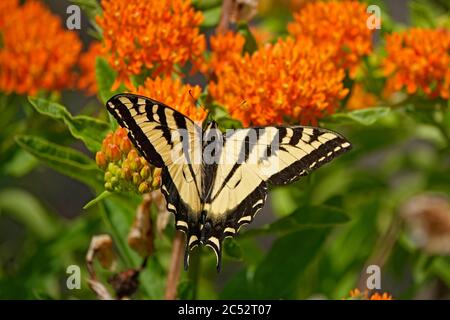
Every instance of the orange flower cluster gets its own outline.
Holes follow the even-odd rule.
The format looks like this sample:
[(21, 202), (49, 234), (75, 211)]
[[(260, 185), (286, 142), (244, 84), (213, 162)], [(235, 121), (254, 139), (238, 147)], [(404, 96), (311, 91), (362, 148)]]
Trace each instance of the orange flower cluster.
[(103, 45), (99, 42), (93, 42), (89, 47), (87, 52), (81, 54), (79, 60), (80, 75), (78, 81), (78, 88), (85, 91), (88, 95), (95, 95), (98, 90), (97, 86), (95, 64), (96, 66), (96, 58), (104, 54), (104, 50)]
[(103, 16), (96, 19), (103, 29), (104, 42), (109, 55), (109, 61), (112, 67), (118, 71), (117, 87), (122, 80), (130, 89), (132, 87), (128, 76), (140, 74), (143, 70), (150, 70), (153, 76), (164, 74), (169, 76), (175, 69), (175, 65), (184, 66), (189, 60), (196, 66), (200, 66), (203, 52), (206, 47), (204, 35), (200, 34), (199, 27), (203, 19), (201, 12), (194, 10), (189, 0), (166, 0), (152, 1), (130, 0), (102, 0)]
[(264, 125), (280, 123), (285, 120), (315, 125), (319, 119), (334, 112), (340, 99), (344, 98), (348, 91), (343, 86), (342, 81), (345, 75), (343, 69), (339, 69), (330, 61), (330, 56), (317, 50), (312, 41), (308, 38), (294, 40), (289, 38), (284, 41), (280, 40), (275, 44), (261, 48), (251, 55), (240, 56), (232, 55), (232, 61), (226, 62), (223, 72), (217, 72), (217, 82), (210, 82), (209, 87), (210, 92), (214, 99), (226, 107), (232, 117), (241, 121), (245, 126), (252, 125)]
[(219, 34), (210, 37), (210, 44), (212, 53), (209, 62), (209, 66), (210, 70), (217, 74), (224, 72), (232, 65), (234, 60), (239, 60), (243, 51), (244, 46), (245, 42), (245, 39), (240, 33), (228, 32), (227, 33)]
[(127, 130), (123, 128), (119, 128), (114, 132), (109, 133), (103, 141), (102, 149), (96, 153), (96, 164), (105, 171), (104, 177), (105, 185), (105, 189), (109, 191), (134, 191), (143, 194), (159, 187), (161, 170), (150, 165), (143, 157), (139, 156), (136, 150), (132, 145), (127, 135)]
[(350, 76), (354, 77), (361, 58), (363, 56), (370, 54), (372, 50), (372, 39), (371, 35), (373, 31), (368, 28), (366, 24), (369, 16), (366, 11), (367, 5), (356, 1), (329, 1), (325, 2), (319, 1), (305, 4), (299, 12), (294, 15), (295, 22), (288, 24), (288, 31), (296, 37), (309, 37), (319, 47), (321, 51), (330, 50), (333, 52), (332, 58), (335, 63), (344, 68), (349, 70)]
[(272, 32), (265, 28), (261, 26), (250, 26), (250, 30), (258, 46), (259, 47), (263, 46), (268, 43), (272, 41), (273, 38), (274, 40), (274, 35)]
[(385, 292), (381, 294), (377, 292), (370, 294), (366, 291), (362, 294), (359, 289), (355, 289), (350, 291), (350, 299), (355, 300), (393, 300), (392, 296), (386, 292)]
[(173, 108), (195, 121), (201, 122), (207, 117), (207, 112), (202, 108), (196, 107), (195, 100), (199, 98), (201, 93), (201, 87), (197, 86), (192, 86), (188, 84), (184, 84), (178, 79), (173, 79), (169, 77), (162, 79), (158, 77), (155, 79), (147, 78), (143, 86), (142, 86), (137, 89), (137, 93), (162, 102), (167, 105)]
[(74, 74), (71, 69), (76, 63), (81, 47), (81, 43), (75, 32), (65, 31), (59, 18), (51, 13), (42, 3), (34, 1), (27, 2), (22, 6), (16, 7), (7, 0), (4, 4), (2, 0), (2, 7), (9, 2), (10, 10), (4, 16), (2, 11), (1, 23), (2, 45), (0, 49), (0, 90), (7, 92), (15, 92), (21, 94), (34, 94), (39, 90), (59, 90), (71, 86), (74, 80)]
[(347, 106), (346, 104), (347, 109), (352, 110), (363, 109), (372, 107), (376, 105), (377, 103), (377, 97), (373, 94), (370, 93), (366, 91), (361, 83), (355, 83), (352, 88), (351, 96), (347, 102)]
[(1, 1), (0, 2), (0, 29), (4, 27), (6, 17), (9, 15), (11, 11), (16, 9), (18, 6), (19, 5), (18, 0), (3, 0)]
[(392, 90), (397, 91), (405, 87), (408, 94), (415, 94), (420, 88), (429, 97), (434, 98), (440, 96), (441, 98), (448, 99), (450, 90), (450, 31), (445, 29), (431, 30), (417, 28), (413, 28), (405, 32), (391, 34), (386, 39), (386, 46), (387, 56), (384, 62), (384, 73), (388, 78), (387, 87)]

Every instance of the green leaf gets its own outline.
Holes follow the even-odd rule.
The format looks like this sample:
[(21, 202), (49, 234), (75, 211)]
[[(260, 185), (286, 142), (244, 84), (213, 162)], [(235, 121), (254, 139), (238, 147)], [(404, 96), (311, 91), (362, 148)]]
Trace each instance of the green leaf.
[(38, 163), (37, 159), (22, 149), (18, 148), (17, 149), (12, 158), (5, 163), (2, 169), (3, 174), (15, 177), (21, 177), (33, 170)]
[(238, 33), (240, 33), (245, 39), (245, 43), (243, 48), (243, 52), (251, 54), (257, 50), (258, 48), (257, 42), (249, 28), (248, 24), (245, 22), (239, 22), (237, 28)]
[(104, 191), (96, 197), (88, 202), (87, 204), (83, 206), (83, 209), (87, 209), (93, 206), (104, 199), (112, 195), (112, 193), (106, 190)]
[(409, 2), (409, 6), (411, 18), (412, 25), (416, 27), (427, 28), (436, 28), (437, 26), (436, 21), (436, 17), (439, 16), (440, 12), (438, 12), (437, 8), (433, 5), (431, 1), (426, 3), (421, 2), (416, 0)]
[(281, 187), (279, 188), (275, 188), (270, 191), (271, 203), (274, 213), (277, 217), (281, 217), (286, 216), (292, 213), (298, 206), (298, 201), (293, 197), (291, 188), (285, 188)]
[(245, 269), (237, 273), (225, 286), (220, 297), (222, 299), (291, 299), (295, 298), (295, 292), (299, 278), (307, 269), (315, 259), (323, 246), (330, 229), (328, 228), (317, 230), (303, 230), (291, 233), (276, 240), (266, 257), (260, 262), (254, 271), (251, 269)]
[(229, 257), (236, 260), (242, 260), (243, 255), (241, 247), (237, 241), (233, 238), (228, 238), (223, 242), (224, 250), (225, 254)]
[(136, 267), (141, 263), (139, 256), (130, 249), (127, 243), (127, 239), (128, 233), (132, 224), (132, 221), (135, 214), (135, 204), (138, 204), (131, 200), (130, 203), (125, 203), (120, 199), (120, 195), (114, 193), (114, 197), (110, 197), (101, 202), (102, 206), (104, 209), (104, 216), (107, 223), (111, 230), (113, 237), (121, 255), (128, 266)]
[(100, 5), (98, 0), (69, 0), (73, 3), (79, 6), (86, 14), (91, 20), (95, 21), (95, 17), (98, 16), (102, 15), (102, 9)]
[(450, 259), (447, 257), (436, 257), (432, 262), (431, 268), (435, 274), (436, 274), (445, 282), (448, 287), (450, 287)]
[(221, 8), (222, 7), (219, 6), (212, 8), (203, 11), (203, 15), (204, 19), (201, 25), (201, 27), (206, 28), (210, 28), (214, 27), (219, 23), (221, 15)]
[(125, 91), (125, 88), (122, 84), (117, 90), (113, 91), (111, 89), (114, 83), (117, 76), (117, 72), (111, 68), (109, 64), (105, 59), (101, 57), (97, 57), (96, 62), (96, 77), (98, 85), (99, 93), (101, 100), (104, 104), (115, 94)]
[(192, 0), (192, 4), (195, 8), (199, 10), (203, 10), (221, 6), (222, 0)]
[(29, 101), (39, 113), (58, 120), (62, 120), (69, 130), (72, 135), (76, 138), (82, 140), (90, 151), (95, 152), (101, 149), (102, 141), (103, 139), (110, 130), (110, 126), (105, 122), (91, 117), (80, 115), (82, 116), (72, 116), (66, 108), (59, 104), (39, 98), (31, 98), (30, 96)]
[(180, 281), (177, 287), (177, 298), (181, 300), (193, 300), (194, 298), (194, 285), (192, 281), (188, 279)]
[(329, 232), (328, 228), (317, 230), (304, 230), (289, 234), (276, 240), (268, 254), (256, 269), (254, 281), (256, 290), (258, 290), (258, 295), (262, 298), (268, 299), (293, 298), (297, 285), (297, 279), (302, 275), (317, 256), (325, 242), (327, 236)]
[(57, 171), (74, 179), (84, 183), (96, 189), (99, 189), (101, 185), (101, 173), (94, 161), (80, 152), (73, 149), (57, 145), (44, 139), (37, 137), (24, 135), (16, 137), (16, 142), (25, 150)]
[(31, 194), (24, 190), (13, 188), (0, 190), (0, 212), (3, 214), (7, 213), (19, 222), (28, 227), (28, 229), (40, 238), (45, 239), (51, 238), (55, 233), (57, 229), (56, 221), (52, 219), (46, 210), (38, 200)]
[(336, 225), (348, 222), (349, 218), (343, 210), (325, 205), (319, 205), (315, 206), (305, 206), (298, 208), (291, 214), (282, 218), (271, 224), (269, 224), (257, 229), (251, 229), (239, 236), (243, 238), (269, 234), (277, 234), (282, 235), (298, 231), (303, 229), (322, 228)]
[(337, 113), (332, 115), (330, 118), (339, 122), (355, 122), (367, 126), (372, 125), (373, 123), (389, 114), (391, 110), (387, 107), (373, 107), (375, 108), (370, 108), (357, 110), (345, 113)]
[(220, 295), (219, 299), (226, 299), (224, 300), (231, 299), (235, 300), (238, 299), (252, 299), (252, 300), (260, 298), (257, 292), (253, 291), (255, 290), (254, 285), (252, 281), (251, 273), (246, 269), (242, 269), (242, 270), (236, 273), (226, 284), (223, 290)]

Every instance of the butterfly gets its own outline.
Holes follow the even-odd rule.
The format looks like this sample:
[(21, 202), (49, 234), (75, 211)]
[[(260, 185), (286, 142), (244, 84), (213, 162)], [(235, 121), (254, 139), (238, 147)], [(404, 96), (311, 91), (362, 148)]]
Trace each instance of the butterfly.
[(186, 235), (186, 243), (184, 263), (186, 270), (189, 263), (189, 252), (196, 246), (201, 244), (211, 247), (216, 254), (218, 271), (220, 271), (223, 240), (227, 237), (234, 237), (242, 226), (251, 222), (265, 204), (269, 185), (284, 185), (299, 179), (351, 148), (351, 143), (339, 134), (322, 128), (303, 126), (270, 126), (228, 130), (224, 133), (219, 131), (217, 123), (212, 121), (200, 125), (169, 106), (147, 97), (126, 93), (115, 95), (107, 101), (106, 107), (122, 127), (128, 129), (128, 136), (140, 154), (151, 164), (162, 169), (161, 178), (161, 190), (166, 200), (168, 211), (174, 214), (176, 229), (183, 231)]

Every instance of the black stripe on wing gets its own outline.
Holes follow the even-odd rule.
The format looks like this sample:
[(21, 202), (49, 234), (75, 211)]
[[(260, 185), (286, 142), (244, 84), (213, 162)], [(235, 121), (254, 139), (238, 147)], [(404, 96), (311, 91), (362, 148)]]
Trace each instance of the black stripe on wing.
[[(142, 114), (139, 106), (138, 106), (136, 97), (132, 95), (126, 95), (120, 94), (110, 98), (106, 104), (108, 110), (115, 118), (121, 127), (128, 129), (128, 137), (141, 155), (148, 161), (156, 167), (160, 167), (164, 166), (164, 162), (160, 155), (156, 150), (142, 130), (142, 128), (137, 124), (128, 107), (118, 99), (124, 96), (130, 100), (133, 103), (134, 107), (133, 107), (137, 114)], [(157, 104), (156, 100), (154, 104)]]
[(207, 218), (201, 232), (201, 242), (206, 245), (212, 248), (217, 257), (217, 271), (219, 272), (221, 267), (222, 247), (223, 240), (227, 237), (234, 237), (242, 226), (253, 221), (254, 217), (264, 206), (267, 196), (267, 183), (263, 181), (255, 190), (251, 193), (236, 207), (231, 209), (226, 214), (227, 220), (223, 221), (219, 220), (215, 222), (212, 218)]
[[(160, 130), (167, 143), (172, 146), (171, 135), (171, 130), (187, 129), (187, 120), (194, 124), (191, 120), (172, 108), (162, 103), (144, 96), (124, 93), (126, 94), (118, 94), (109, 99), (106, 104), (107, 109), (115, 118), (118, 122), (120, 126), (128, 129), (128, 136), (133, 144), (139, 152), (142, 155), (152, 164), (157, 167), (163, 167), (165, 163), (161, 155), (151, 142), (142, 128), (146, 122), (150, 122), (159, 124), (153, 130)], [(176, 127), (170, 127), (166, 118), (166, 109), (172, 111)], [(135, 117), (144, 117), (144, 121), (137, 122)], [(127, 102), (128, 106), (123, 101)]]
[(194, 212), (190, 209), (189, 205), (184, 202), (179, 195), (178, 191), (169, 173), (168, 169), (165, 166), (162, 170), (161, 178), (162, 182), (161, 186), (161, 190), (166, 200), (167, 210), (175, 215), (175, 223), (176, 229), (186, 233), (186, 244), (184, 262), (185, 269), (187, 269), (189, 262), (189, 251), (199, 244), (200, 244), (200, 224), (198, 219), (199, 215)]
[[(315, 170), (333, 159), (343, 153), (350, 150), (352, 147), (348, 140), (333, 131), (317, 128), (298, 127), (294, 128), (293, 127), (294, 133), (289, 142), (286, 144), (281, 143), (282, 139), (280, 136), (280, 144), (278, 152), (282, 151), (289, 152), (289, 148), (293, 148), (296, 147), (301, 148), (301, 143), (305, 143), (311, 146), (314, 146), (314, 150), (295, 162), (291, 164), (286, 168), (270, 177), (269, 182), (275, 185), (284, 185), (293, 182)], [(325, 134), (331, 134), (335, 136), (332, 140), (325, 141), (320, 137)], [(305, 137), (305, 129), (312, 131), (308, 136), (309, 141), (303, 141), (301, 137)], [(316, 143), (320, 143), (319, 147)]]

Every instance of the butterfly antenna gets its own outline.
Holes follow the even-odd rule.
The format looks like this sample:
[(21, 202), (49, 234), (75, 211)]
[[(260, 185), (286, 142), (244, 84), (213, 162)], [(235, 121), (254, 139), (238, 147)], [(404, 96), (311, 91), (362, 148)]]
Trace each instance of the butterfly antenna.
[(198, 101), (198, 99), (197, 99), (193, 96), (192, 91), (193, 90), (189, 89), (189, 94), (191, 97), (196, 107), (198, 108), (200, 107), (200, 103)]

